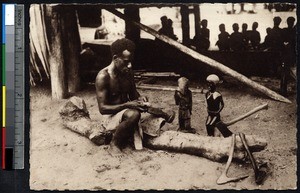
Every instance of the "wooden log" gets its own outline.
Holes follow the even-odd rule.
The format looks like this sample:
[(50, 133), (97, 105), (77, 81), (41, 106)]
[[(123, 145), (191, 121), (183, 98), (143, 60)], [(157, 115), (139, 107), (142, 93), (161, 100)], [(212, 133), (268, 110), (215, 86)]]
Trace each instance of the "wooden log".
[(46, 10), (46, 14), (49, 19), (49, 25), (45, 25), (50, 27), (48, 28), (49, 36), (49, 43), (50, 51), (49, 58), (50, 70), (51, 84), (52, 98), (57, 99), (63, 99), (67, 97), (68, 96), (68, 92), (67, 77), (65, 71), (65, 66), (63, 54), (62, 36), (61, 21), (61, 15), (58, 10), (55, 9), (57, 8), (50, 5), (47, 5)]
[[(214, 161), (223, 162), (227, 160), (231, 143), (231, 138), (211, 137), (179, 132), (175, 131), (165, 131), (158, 137), (154, 138), (150, 138), (145, 141), (145, 146), (153, 149), (157, 149), (166, 150), (195, 155), (209, 159)], [(265, 139), (256, 136), (248, 135), (247, 134), (246, 138), (249, 145), (251, 151), (260, 151), (266, 147), (267, 143)], [(245, 157), (244, 147), (239, 137), (236, 137), (236, 141), (235, 148), (234, 158), (240, 160)]]
[(168, 44), (176, 48), (186, 54), (187, 54), (197, 60), (203, 62), (216, 69), (219, 70), (225, 74), (230, 76), (236, 79), (261, 93), (266, 95), (271, 98), (282, 102), (290, 103), (292, 102), (288, 99), (269, 89), (251, 80), (245, 76), (214, 60), (195, 51), (171, 39), (166, 36), (160, 34), (151, 28), (148, 27), (140, 23), (131, 20), (127, 18), (120, 12), (114, 9), (106, 9), (109, 11), (119, 17), (127, 21), (130, 21), (141, 29)]
[[(145, 84), (141, 84), (136, 86), (138, 87), (136, 88), (141, 89), (146, 89), (155, 90), (170, 91), (174, 91), (178, 88), (175, 86), (169, 86), (165, 87), (167, 86), (155, 85)], [(190, 89), (192, 92), (193, 93), (197, 93), (204, 94), (203, 90), (201, 89), (190, 88)]]
[[(227, 159), (231, 142), (231, 138), (226, 138), (202, 136), (193, 134), (177, 132), (178, 131), (166, 131), (157, 137), (151, 137), (144, 135), (144, 146), (152, 149), (161, 150), (167, 150), (195, 155), (207, 158), (214, 161), (223, 162)], [(111, 141), (112, 133), (105, 130), (100, 121), (96, 122), (91, 120), (84, 100), (78, 97), (72, 97), (62, 108), (59, 112), (65, 127), (89, 139), (97, 145), (107, 144)], [(267, 146), (267, 141), (259, 137), (247, 135), (246, 138), (251, 151), (260, 151)], [(237, 137), (236, 142), (234, 158), (238, 159), (242, 159), (246, 156), (240, 138)]]
[(134, 73), (138, 76), (145, 77), (180, 77), (180, 75), (173, 72), (145, 72), (143, 73)]
[(62, 27), (63, 35), (64, 43), (63, 41), (64, 47), (64, 60), (67, 68), (68, 88), (70, 93), (76, 93), (80, 88), (79, 64), (79, 58), (81, 47), (80, 39), (77, 21), (77, 16), (75, 10), (75, 9), (69, 7), (65, 7), (62, 19)]

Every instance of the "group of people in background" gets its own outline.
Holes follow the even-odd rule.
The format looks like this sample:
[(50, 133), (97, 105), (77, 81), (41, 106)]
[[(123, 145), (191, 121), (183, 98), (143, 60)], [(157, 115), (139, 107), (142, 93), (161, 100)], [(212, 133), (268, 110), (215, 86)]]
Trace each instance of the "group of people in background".
[(234, 23), (232, 26), (234, 32), (230, 35), (226, 32), (224, 23), (219, 25), (219, 29), (221, 33), (218, 36), (218, 40), (216, 44), (219, 48), (220, 51), (228, 51), (255, 50), (278, 51), (284, 51), (286, 48), (291, 49), (295, 49), (296, 28), (294, 24), (296, 19), (293, 17), (287, 17), (287, 23), (288, 27), (283, 29), (279, 27), (282, 20), (280, 17), (274, 17), (273, 21), (274, 23), (273, 28), (267, 28), (266, 30), (267, 34), (262, 44), (260, 44), (261, 39), (260, 34), (257, 30), (258, 26), (257, 22), (252, 23), (252, 30), (249, 31), (247, 30), (248, 26), (246, 23), (242, 24), (242, 32), (239, 32), (239, 27), (237, 23)]
[[(232, 25), (233, 33), (229, 34), (226, 30), (225, 24), (220, 24), (219, 27), (220, 34), (218, 36), (218, 40), (216, 43), (220, 51), (243, 51), (254, 50), (277, 51), (283, 51), (286, 47), (291, 48), (295, 50), (296, 31), (295, 18), (293, 17), (287, 17), (287, 23), (288, 27), (283, 29), (279, 27), (282, 20), (280, 17), (273, 17), (274, 24), (273, 28), (270, 27), (266, 29), (267, 34), (262, 44), (261, 39), (260, 33), (261, 32), (257, 31), (258, 26), (258, 22), (253, 22), (251, 30), (248, 30), (248, 24), (243, 22), (241, 33), (238, 23), (235, 23)], [(204, 51), (209, 49), (210, 45), (210, 30), (206, 27), (208, 27), (208, 22), (205, 18), (200, 23), (201, 27), (190, 43), (198, 51)], [(162, 26), (158, 32), (171, 38), (177, 41), (177, 37), (174, 33), (173, 26), (173, 21), (165, 16), (161, 16), (161, 22)]]

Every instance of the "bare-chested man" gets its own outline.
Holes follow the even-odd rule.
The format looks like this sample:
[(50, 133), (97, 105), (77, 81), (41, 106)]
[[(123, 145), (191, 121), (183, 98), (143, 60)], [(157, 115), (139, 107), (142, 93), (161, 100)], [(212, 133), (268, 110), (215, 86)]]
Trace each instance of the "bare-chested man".
[[(96, 88), (97, 100), (100, 113), (105, 116), (106, 121), (105, 126), (107, 130), (115, 130), (111, 144), (112, 151), (119, 151), (123, 149), (128, 141), (133, 135), (136, 128), (138, 128), (141, 117), (141, 112), (148, 112), (150, 107), (145, 103), (149, 100), (145, 97), (141, 97), (139, 93), (137, 92), (132, 71), (132, 60), (135, 48), (134, 42), (124, 38), (114, 41), (111, 46), (112, 62), (98, 73), (95, 84)], [(163, 117), (166, 119), (169, 118), (166, 114), (162, 112)]]

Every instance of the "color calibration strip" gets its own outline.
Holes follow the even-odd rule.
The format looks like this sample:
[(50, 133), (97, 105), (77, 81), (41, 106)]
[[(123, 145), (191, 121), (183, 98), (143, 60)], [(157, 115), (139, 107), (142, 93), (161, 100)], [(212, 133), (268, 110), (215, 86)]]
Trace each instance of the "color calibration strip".
[(3, 92), (2, 101), (3, 106), (2, 129), (2, 142), (3, 140), (2, 149), (2, 169), (13, 169), (13, 159), (14, 137), (14, 65), (15, 67), (14, 60), (14, 44), (15, 40), (14, 35), (15, 31), (14, 27), (15, 15), (14, 17), (15, 11), (15, 4), (3, 4), (2, 7), (3, 14), (2, 16), (3, 20), (2, 25), (3, 25), (2, 36), (3, 43), (2, 48), (2, 58), (3, 56), (2, 65), (2, 94)]
[(2, 169), (10, 170), (11, 169), (24, 169), (24, 33), (23, 35), (24, 27), (24, 5), (8, 4), (3, 4), (2, 7), (3, 14), (2, 29), (2, 82), (2, 152)]

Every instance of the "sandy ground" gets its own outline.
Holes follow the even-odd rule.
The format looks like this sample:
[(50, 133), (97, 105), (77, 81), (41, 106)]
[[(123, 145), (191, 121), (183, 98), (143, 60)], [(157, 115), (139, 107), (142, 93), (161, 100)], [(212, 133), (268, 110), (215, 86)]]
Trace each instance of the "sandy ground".
[[(225, 107), (221, 114), (224, 121), (230, 120), (268, 101), (269, 110), (260, 112), (230, 127), (233, 132), (242, 132), (249, 134), (259, 135), (267, 139), (268, 145), (265, 150), (253, 154), (257, 160), (268, 162), (272, 172), (263, 185), (257, 186), (254, 180), (254, 174), (249, 161), (241, 163), (233, 162), (229, 170), (229, 176), (237, 176), (241, 174), (249, 174), (248, 178), (239, 182), (234, 182), (223, 185), (217, 185), (216, 181), (225, 167), (225, 163), (218, 163), (197, 156), (161, 151), (155, 151), (146, 148), (140, 152), (128, 147), (125, 151), (124, 157), (120, 159), (111, 156), (107, 150), (107, 146), (96, 146), (87, 139), (63, 127), (58, 112), (67, 99), (63, 100), (52, 100), (50, 88), (46, 86), (33, 87), (30, 91), (30, 115), (31, 119), (30, 134), (30, 188), (34, 190), (48, 189), (53, 190), (101, 190), (105, 189), (132, 190), (193, 189), (296, 189), (296, 157), (297, 151), (296, 128), (296, 97), (295, 90), (291, 90), (289, 98), (293, 104), (287, 104), (271, 100), (258, 94), (252, 90), (234, 82), (224, 82), (219, 89), (223, 95), (225, 103)], [(199, 135), (206, 135), (205, 127), (206, 107), (204, 95), (200, 94), (193, 94), (194, 105), (192, 119), (192, 125)], [(173, 93), (169, 91), (160, 91), (140, 90), (140, 94), (149, 96), (150, 100), (159, 107), (170, 108), (177, 110), (173, 97)], [(85, 100), (92, 119), (98, 119), (99, 113), (97, 108), (94, 88), (90, 87), (75, 94)], [(176, 81), (160, 82), (166, 85), (175, 85)], [(176, 119), (169, 127), (177, 127), (178, 123)], [(274, 88), (274, 84), (267, 82), (262, 83)], [(193, 82), (192, 87), (203, 86)]]

